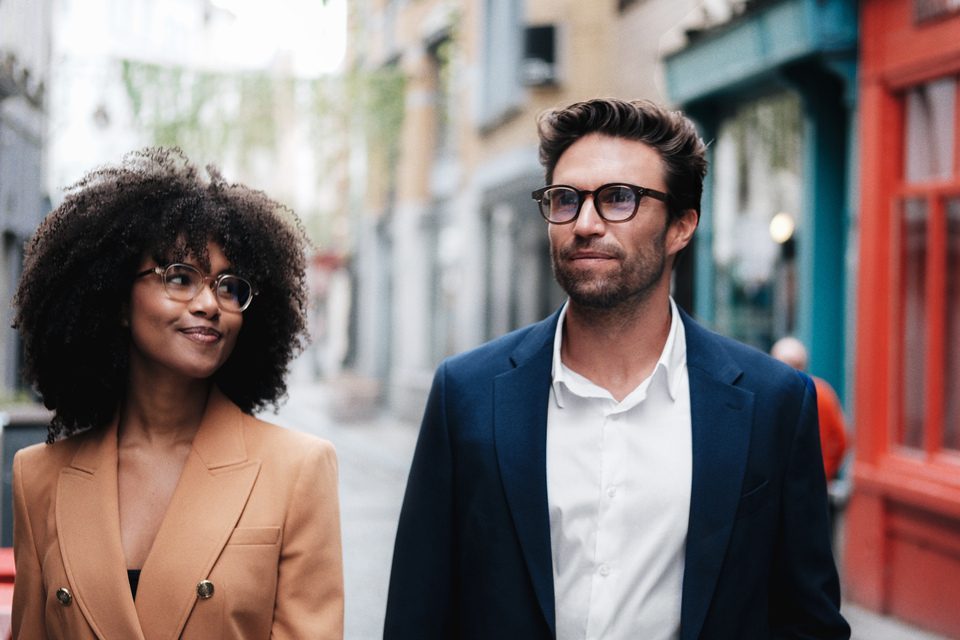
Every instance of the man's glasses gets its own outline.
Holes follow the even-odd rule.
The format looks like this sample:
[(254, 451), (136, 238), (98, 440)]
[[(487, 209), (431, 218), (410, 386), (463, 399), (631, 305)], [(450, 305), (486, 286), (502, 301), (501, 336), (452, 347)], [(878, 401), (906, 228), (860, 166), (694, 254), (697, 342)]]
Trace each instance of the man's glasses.
[(160, 276), (167, 296), (176, 301), (187, 302), (193, 300), (200, 292), (209, 281), (218, 305), (221, 310), (231, 312), (241, 312), (248, 308), (255, 294), (250, 282), (238, 276), (227, 274), (215, 276), (205, 276), (198, 268), (185, 264), (175, 263), (165, 267), (157, 266), (138, 273), (136, 279), (152, 273)]
[(636, 215), (642, 198), (646, 196), (666, 202), (668, 201), (668, 193), (626, 183), (613, 183), (603, 185), (593, 190), (581, 190), (565, 185), (550, 185), (532, 192), (532, 198), (538, 202), (541, 215), (549, 222), (555, 224), (565, 224), (573, 222), (578, 216), (587, 195), (592, 195), (596, 211), (603, 220), (609, 222), (626, 222)]

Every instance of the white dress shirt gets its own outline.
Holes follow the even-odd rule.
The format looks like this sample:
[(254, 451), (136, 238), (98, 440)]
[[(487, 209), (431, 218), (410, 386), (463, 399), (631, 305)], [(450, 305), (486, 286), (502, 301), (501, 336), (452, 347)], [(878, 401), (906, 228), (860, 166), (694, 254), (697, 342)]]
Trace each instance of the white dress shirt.
[(675, 304), (671, 298), (671, 325), (668, 338), (653, 373), (619, 403), (608, 391), (566, 367), (561, 360), (561, 346), (567, 305), (561, 312), (555, 336), (547, 431), (547, 478), (558, 640), (674, 639), (679, 637), (681, 596), (692, 477), (692, 452), (689, 385), (684, 328)]

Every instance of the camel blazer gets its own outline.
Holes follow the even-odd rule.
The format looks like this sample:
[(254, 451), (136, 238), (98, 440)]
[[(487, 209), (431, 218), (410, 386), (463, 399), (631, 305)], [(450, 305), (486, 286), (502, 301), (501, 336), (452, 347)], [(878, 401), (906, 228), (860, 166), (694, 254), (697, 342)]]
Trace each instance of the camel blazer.
[[(14, 537), (16, 573), (13, 607), (14, 639), (127, 640), (235, 638), (343, 638), (343, 590), (336, 459), (330, 442), (268, 424), (244, 413), (217, 390), (213, 391), (177, 486), (141, 574), (136, 600), (132, 598), (121, 544), (118, 507), (116, 422), (103, 429), (78, 435), (51, 445), (36, 445), (18, 452), (14, 460)], [(213, 585), (213, 594), (203, 599), (198, 583), (207, 579)]]

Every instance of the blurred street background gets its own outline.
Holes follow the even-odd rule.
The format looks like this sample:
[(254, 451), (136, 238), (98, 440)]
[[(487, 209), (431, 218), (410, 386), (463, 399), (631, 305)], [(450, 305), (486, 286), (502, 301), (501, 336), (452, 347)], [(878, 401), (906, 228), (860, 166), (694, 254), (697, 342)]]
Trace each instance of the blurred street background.
[[(785, 334), (799, 337), (809, 352), (808, 372), (830, 382), (846, 415), (849, 447), (833, 492), (843, 520), (837, 537), (845, 596), (858, 638), (960, 636), (960, 318), (960, 3), (947, 0), (272, 0), (0, 0), (0, 296), (9, 301), (20, 273), (24, 241), (82, 173), (146, 145), (179, 145), (197, 164), (216, 163), (226, 177), (264, 190), (299, 213), (314, 243), (309, 272), (311, 343), (292, 371), (290, 397), (276, 420), (331, 439), (340, 453), (348, 598), (348, 639), (379, 635), (393, 535), (406, 471), (432, 372), (441, 359), (550, 314), (564, 299), (551, 276), (545, 227), (529, 195), (544, 182), (537, 156), (536, 115), (545, 109), (596, 96), (652, 99), (686, 111), (709, 144), (710, 166), (695, 243), (675, 272), (674, 299), (707, 326), (764, 350)], [(37, 401), (20, 378), (20, 346), (5, 304), (0, 335), (0, 414), (13, 415)]]

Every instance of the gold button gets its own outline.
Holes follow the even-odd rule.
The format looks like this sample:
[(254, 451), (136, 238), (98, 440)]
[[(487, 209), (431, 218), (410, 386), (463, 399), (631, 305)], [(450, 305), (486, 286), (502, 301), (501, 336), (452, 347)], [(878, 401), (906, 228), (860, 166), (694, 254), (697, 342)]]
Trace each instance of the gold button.
[(197, 594), (200, 599), (208, 599), (212, 597), (214, 593), (214, 585), (211, 581), (207, 580), (202, 580), (197, 584), (196, 591), (197, 589)]
[(69, 606), (72, 601), (72, 596), (70, 592), (67, 588), (61, 587), (56, 592), (56, 597), (60, 604), (64, 606)]

